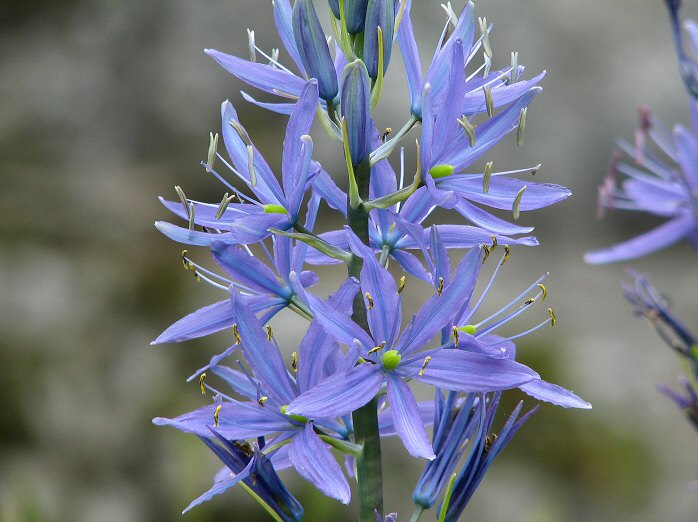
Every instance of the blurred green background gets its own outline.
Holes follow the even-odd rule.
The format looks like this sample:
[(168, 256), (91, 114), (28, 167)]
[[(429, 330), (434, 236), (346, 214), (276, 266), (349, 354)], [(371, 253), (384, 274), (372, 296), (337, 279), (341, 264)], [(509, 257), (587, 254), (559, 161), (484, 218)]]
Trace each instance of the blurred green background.
[[(225, 334), (180, 345), (149, 347), (149, 342), (178, 317), (220, 298), (212, 288), (197, 283), (180, 268), (180, 247), (159, 235), (151, 223), (169, 217), (155, 196), (174, 196), (173, 185), (182, 185), (191, 197), (218, 201), (223, 190), (197, 165), (206, 155), (209, 130), (219, 131), (219, 102), (228, 97), (238, 106), (243, 122), (272, 165), (278, 165), (284, 120), (243, 104), (238, 92), (244, 85), (218, 67), (201, 52), (205, 46), (247, 56), (246, 26), (254, 29), (263, 49), (280, 46), (273, 27), (270, 1), (104, 0), (4, 0), (0, 6), (0, 259), (0, 521), (73, 521), (264, 520), (260, 510), (242, 491), (234, 490), (182, 517), (181, 509), (208, 487), (218, 463), (196, 438), (150, 424), (153, 416), (173, 416), (204, 403), (196, 387), (184, 378), (228, 345)], [(596, 188), (606, 170), (616, 136), (633, 137), (638, 105), (649, 105), (667, 124), (688, 123), (688, 102), (679, 80), (662, 0), (527, 1), (481, 0), (477, 12), (496, 24), (492, 37), (496, 65), (507, 66), (510, 51), (517, 50), (529, 76), (546, 68), (545, 90), (528, 111), (526, 146), (519, 150), (511, 138), (493, 156), (499, 169), (544, 163), (537, 179), (570, 186), (575, 197), (555, 207), (523, 217), (522, 222), (536, 225), (541, 248), (515, 250), (490, 305), (504, 304), (543, 272), (550, 271), (549, 296), (560, 321), (556, 328), (523, 340), (520, 355), (547, 379), (570, 387), (595, 405), (593, 411), (568, 411), (544, 405), (495, 464), (462, 519), (484, 521), (695, 521), (698, 499), (686, 485), (698, 475), (698, 437), (674, 406), (656, 392), (657, 383), (675, 383), (681, 367), (646, 324), (633, 318), (620, 292), (621, 266), (589, 267), (581, 261), (584, 251), (605, 246), (657, 224), (647, 217), (617, 213), (604, 223), (595, 221)], [(651, 275), (689, 325), (698, 318), (696, 252), (683, 245), (632, 264)], [(411, 490), (421, 468), (396, 441), (388, 441), (385, 454), (386, 508), (409, 518)], [(354, 520), (353, 511), (316, 495), (311, 486), (287, 473), (291, 489), (304, 501), (309, 520)], [(405, 84), (396, 52), (378, 125), (399, 128), (405, 117)], [(433, 49), (444, 20), (438, 1), (414, 1), (414, 18), (425, 61)], [(274, 330), (289, 352), (300, 333), (291, 316), (282, 316)], [(340, 150), (329, 143), (320, 156), (333, 171)], [(342, 273), (328, 269), (322, 291), (329, 292)], [(697, 2), (688, 1), (685, 15), (698, 16)]]

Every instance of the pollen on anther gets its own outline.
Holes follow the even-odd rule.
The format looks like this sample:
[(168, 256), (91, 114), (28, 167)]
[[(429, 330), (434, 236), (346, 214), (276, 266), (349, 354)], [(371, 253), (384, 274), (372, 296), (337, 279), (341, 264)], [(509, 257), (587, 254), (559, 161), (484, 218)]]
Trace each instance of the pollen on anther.
[(439, 277), (439, 283), (437, 291), (439, 296), (441, 296), (443, 292), (444, 286), (444, 279), (443, 277)]
[(205, 372), (201, 374), (199, 378), (199, 382), (200, 388), (202, 395), (206, 394), (205, 382), (207, 375)]
[(490, 252), (494, 252), (498, 245), (498, 240), (496, 236), (492, 235), (491, 238), (493, 242), (492, 241), (492, 245), (490, 248)]
[(214, 423), (215, 427), (219, 427), (219, 416), (222, 409), (222, 404), (219, 404), (216, 408), (213, 416), (214, 418)]
[(510, 256), (510, 246), (508, 245), (504, 245), (505, 253), (504, 257), (502, 261), (502, 265), (504, 265), (508, 260)]
[(405, 287), (406, 281), (406, 276), (402, 276), (397, 290), (398, 294), (401, 294)]
[(457, 326), (453, 326), (453, 330), (454, 344), (456, 348), (459, 346), (459, 331)]
[(366, 298), (368, 302), (368, 309), (371, 310), (374, 308), (374, 301), (370, 293), (366, 292), (365, 295)]
[(550, 316), (551, 320), (551, 327), (553, 327), (555, 326), (557, 322), (557, 318), (552, 308), (548, 308), (548, 312)]
[(268, 341), (272, 341), (273, 339), (273, 331), (271, 326), (269, 325), (266, 326)]
[(297, 373), (298, 369), (298, 353), (294, 351), (291, 355), (292, 355), (292, 359), (291, 364), (294, 371), (295, 372)]
[(544, 284), (539, 283), (537, 286), (541, 289), (542, 293), (541, 303), (542, 302), (544, 302), (547, 296), (547, 289)]
[(233, 332), (236, 340), (236, 344), (238, 345), (241, 344), (241, 336), (240, 336), (237, 324), (236, 322), (233, 326)]
[(257, 402), (258, 402), (259, 405), (263, 407), (265, 403), (268, 399), (268, 397), (267, 396), (263, 396), (259, 398)]
[(489, 246), (487, 245), (483, 245), (482, 248), (485, 254), (482, 262), (484, 265), (491, 253), (491, 250)]
[(431, 356), (427, 356), (425, 359), (421, 369), (418, 375), (421, 376), (423, 376), (429, 363), (431, 359)]

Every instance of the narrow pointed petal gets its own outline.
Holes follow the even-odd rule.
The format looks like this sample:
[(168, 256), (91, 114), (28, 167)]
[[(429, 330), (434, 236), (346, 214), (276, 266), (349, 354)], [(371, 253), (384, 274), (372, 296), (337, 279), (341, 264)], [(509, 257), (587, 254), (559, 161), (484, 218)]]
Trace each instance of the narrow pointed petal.
[(275, 113), (289, 116), (292, 113), (296, 103), (277, 103), (263, 102), (258, 100), (246, 92), (244, 91), (240, 91), (242, 96), (244, 100), (257, 106)]
[(227, 328), (231, 328), (235, 320), (235, 314), (230, 299), (224, 300), (204, 307), (184, 317), (169, 327), (156, 339), (151, 343), (153, 345), (172, 342), (180, 342), (191, 339), (208, 335)]
[[(372, 349), (375, 345), (374, 340), (359, 326), (343, 314), (339, 312), (325, 302), (313, 295), (304, 291), (297, 282), (296, 274), (292, 274), (291, 279), (294, 291), (305, 301), (306, 301), (315, 315), (315, 319), (321, 324), (326, 333), (335, 340), (347, 346), (352, 346), (354, 339), (358, 339), (366, 351)], [(358, 280), (354, 280), (356, 285), (358, 286)]]
[(253, 370), (255, 377), (261, 382), (264, 392), (273, 398), (283, 405), (289, 403), (295, 395), (283, 358), (277, 346), (273, 340), (269, 340), (259, 321), (245, 303), (242, 297), (237, 291), (232, 291), (232, 297), (238, 316), (238, 327), (240, 336), (242, 340), (240, 347), (248, 363)]
[(280, 37), (282, 40), (287, 51), (300, 70), (303, 75), (305, 75), (305, 69), (301, 60), (294, 36), (292, 17), (292, 7), (289, 0), (274, 0), (273, 2), (275, 23)]
[(249, 476), (254, 462), (251, 459), (247, 466), (238, 474), (234, 474), (227, 468), (225, 468), (226, 473), (224, 478), (217, 475), (217, 479), (211, 488), (189, 504), (181, 513), (184, 514), (199, 505), (210, 500), (215, 496), (224, 492), (230, 488), (236, 485), (241, 481)]
[(560, 386), (541, 380), (534, 380), (521, 386), (520, 389), (529, 395), (537, 399), (567, 408), (573, 408), (592, 409), (591, 404), (582, 399), (572, 392)]
[[(379, 412), (379, 426), (381, 437), (387, 437), (397, 435), (395, 427), (395, 423), (392, 412), (392, 408), (387, 408), (389, 409)], [(420, 418), (423, 425), (426, 426), (433, 424), (435, 416), (435, 400), (430, 400), (428, 401), (421, 401), (417, 403)]]
[(417, 257), (407, 252), (400, 250), (393, 250), (391, 253), (391, 257), (393, 257), (407, 273), (425, 281), (430, 282), (430, 278), (428, 273), (422, 264), (417, 258)]
[(373, 301), (373, 306), (367, 306), (367, 314), (370, 328), (373, 338), (380, 343), (385, 341), (390, 347), (401, 324), (402, 314), (400, 297), (397, 291), (397, 286), (391, 274), (379, 264), (372, 250), (367, 246), (347, 227), (347, 235), (350, 247), (355, 254), (363, 259), (363, 264), (361, 272), (361, 286), (364, 293), (368, 293)]
[(421, 65), (418, 48), (410, 15), (411, 3), (410, 1), (405, 11), (398, 32), (398, 40), (405, 65), (411, 100), (411, 113), (417, 117), (421, 117), (421, 98), (423, 83)]
[(264, 64), (252, 62), (212, 49), (205, 49), (205, 53), (210, 56), (226, 70), (243, 81), (267, 93), (279, 95), (279, 92), (295, 97), (299, 96), (306, 82), (301, 78), (281, 69)]
[(442, 349), (433, 355), (421, 377), (422, 360), (417, 360), (408, 364), (401, 365), (401, 369), (415, 379), (440, 387), (455, 391), (472, 392), (487, 392), (515, 388), (540, 377), (536, 372), (525, 366), (505, 358), (495, 358), (455, 349)]
[[(492, 95), (495, 108), (499, 108), (515, 101), (532, 88), (542, 81), (547, 72), (544, 71), (530, 80), (524, 80), (511, 84), (504, 84), (492, 88)], [(462, 112), (465, 114), (472, 114), (476, 112), (483, 112), (486, 108), (486, 103), (484, 90), (481, 87), (472, 89), (462, 97)]]
[(530, 233), (535, 228), (516, 225), (497, 217), (490, 213), (474, 205), (465, 199), (460, 199), (454, 208), (463, 216), (474, 224), (496, 234), (511, 235)]
[(313, 388), (302, 394), (290, 403), (287, 413), (304, 415), (311, 418), (338, 417), (348, 414), (366, 404), (376, 396), (384, 380), (384, 376), (379, 369), (370, 364), (361, 364), (348, 372), (341, 374), (334, 374)]
[(163, 234), (175, 242), (196, 246), (209, 246), (216, 241), (228, 244), (240, 244), (240, 242), (234, 234), (230, 232), (226, 233), (210, 233), (202, 232), (178, 226), (168, 222), (162, 221), (157, 221), (154, 226)]
[(338, 500), (344, 504), (349, 504), (351, 497), (350, 487), (339, 465), (324, 442), (316, 435), (311, 424), (306, 424), (305, 428), (295, 437), (288, 450), (290, 461), (299, 474), (314, 485), (327, 496)]
[[(227, 402), (222, 404), (222, 409), (218, 412), (219, 424), (216, 429), (225, 437), (231, 440), (263, 436), (268, 434), (292, 429), (292, 425), (281, 416), (258, 406), (255, 402), (254, 407), (248, 403), (236, 402)], [(172, 419), (158, 417), (152, 420), (154, 424), (160, 426), (172, 426), (184, 432), (192, 433), (204, 437), (210, 437), (211, 433), (209, 429), (215, 427), (214, 414), (217, 409), (218, 404), (211, 404)]]
[(388, 398), (392, 412), (395, 430), (402, 440), (406, 448), (411, 455), (420, 458), (434, 459), (435, 455), (422, 421), (417, 403), (409, 387), (400, 376), (392, 374), (388, 379)]
[(462, 260), (450, 285), (446, 286), (441, 295), (435, 294), (422, 308), (415, 318), (414, 325), (409, 336), (404, 335), (400, 340), (398, 351), (405, 355), (424, 348), (428, 343), (442, 328), (452, 326), (452, 321), (461, 304), (469, 300), (475, 286), (481, 265), (481, 252), (480, 248), (473, 248)]
[(620, 243), (609, 248), (586, 253), (584, 258), (587, 263), (596, 264), (624, 261), (637, 258), (659, 250), (675, 243), (687, 236), (695, 227), (693, 220), (689, 215), (683, 215), (663, 224), (651, 231), (624, 242)]
[(269, 267), (241, 248), (236, 246), (214, 242), (211, 246), (212, 253), (215, 259), (227, 272), (247, 286), (251, 288), (289, 298), (291, 294), (290, 288), (285, 287)]
[(467, 225), (438, 225), (439, 233), (442, 243), (448, 248), (470, 248), (477, 245), (491, 243), (493, 234), (497, 238), (498, 244), (505, 245), (515, 245), (536, 246), (539, 244), (536, 238), (531, 236), (518, 238), (512, 238), (498, 234), (494, 234), (479, 227), (475, 227)]

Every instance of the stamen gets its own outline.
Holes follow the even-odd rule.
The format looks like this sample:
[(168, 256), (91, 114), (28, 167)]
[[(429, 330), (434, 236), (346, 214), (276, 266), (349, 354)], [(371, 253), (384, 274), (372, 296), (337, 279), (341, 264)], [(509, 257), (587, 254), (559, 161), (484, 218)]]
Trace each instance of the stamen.
[(518, 52), (511, 52), (511, 69), (512, 67), (510, 78), (512, 84), (518, 82), (518, 76), (519, 72), (518, 67)]
[(273, 331), (271, 326), (269, 325), (266, 326), (268, 341), (272, 341), (273, 339)]
[(539, 283), (537, 286), (542, 290), (542, 297), (541, 302), (544, 302), (547, 296), (547, 289), (544, 284)]
[(510, 246), (508, 245), (504, 245), (505, 253), (503, 260), (501, 264), (503, 265), (506, 263), (510, 256)]
[(393, 129), (390, 127), (386, 127), (385, 131), (384, 132), (381, 136), (381, 140), (384, 144), (385, 142), (392, 131)]
[(498, 245), (498, 240), (496, 236), (492, 235), (491, 238), (493, 241), (492, 245), (490, 249), (491, 252), (494, 252)]
[(233, 331), (236, 341), (236, 345), (242, 344), (241, 343), (241, 336), (240, 336), (237, 324), (236, 322), (233, 326)]
[(439, 277), (439, 283), (437, 291), (438, 291), (438, 295), (441, 296), (444, 288), (444, 279), (443, 277)]
[(206, 394), (206, 390), (205, 381), (207, 376), (206, 372), (205, 372), (200, 375), (199, 379), (199, 383), (202, 396)]
[(482, 262), (484, 265), (491, 253), (490, 247), (487, 245), (483, 245), (482, 248), (485, 254)]
[(483, 87), (485, 98), (486, 103), (487, 113), (490, 118), (494, 116), (494, 102), (490, 86), (485, 84)]
[(278, 64), (278, 63), (280, 52), (279, 48), (272, 48), (272, 51), (269, 65), (273, 65)]
[(228, 192), (226, 192), (223, 197), (223, 198), (220, 203), (216, 214), (216, 220), (220, 220), (224, 214), (228, 206), (232, 200), (234, 196), (230, 197), (229, 196)]
[(252, 146), (248, 144), (247, 148), (248, 156), (248, 168), (250, 175), (250, 181), (252, 186), (255, 187), (257, 183), (255, 166), (254, 163), (254, 150)]
[(370, 293), (366, 292), (365, 295), (366, 298), (368, 302), (368, 309), (371, 310), (374, 308), (374, 301)]
[(487, 21), (485, 17), (479, 17), (478, 20), (479, 25), (482, 36), (482, 44), (484, 52), (487, 57), (492, 58), (493, 55), (489, 40), (488, 34), (488, 30)]
[(269, 398), (267, 396), (263, 396), (259, 398), (258, 401), (257, 401), (260, 406), (264, 407), (264, 405)]
[(484, 450), (485, 452), (489, 452), (491, 448), (496, 441), (498, 437), (497, 435), (493, 433), (493, 434), (486, 436), (485, 442), (485, 446)]
[(512, 206), (512, 210), (514, 219), (518, 220), (520, 216), (520, 208), (521, 200), (528, 186), (524, 185), (519, 191), (516, 196)]
[(187, 257), (188, 253), (188, 250), (184, 249), (181, 253), (181, 258), (183, 266), (185, 270), (189, 270), (190, 268), (190, 262)]
[(493, 166), (493, 162), (491, 161), (486, 164), (484, 173), (483, 178), (483, 193), (488, 193), (490, 185), (492, 174)]
[(219, 416), (222, 409), (222, 404), (219, 404), (216, 408), (213, 416), (214, 418), (214, 423), (215, 427), (219, 427)]
[(214, 134), (210, 131), (210, 140), (207, 159), (206, 170), (207, 173), (211, 173), (215, 163), (217, 149), (219, 137), (218, 133)]
[(406, 276), (402, 276), (397, 290), (398, 294), (401, 294), (405, 287), (406, 283)]
[(553, 327), (555, 326), (557, 322), (557, 318), (552, 308), (548, 308), (548, 312), (550, 316), (551, 320), (551, 327)]
[(246, 146), (248, 154), (248, 167), (250, 178), (250, 182), (252, 186), (256, 186), (256, 172), (254, 168), (254, 149), (251, 140), (243, 126), (235, 119), (231, 119), (229, 122), (230, 126), (234, 129), (240, 138)]
[(383, 341), (381, 344), (375, 347), (368, 351), (367, 355), (369, 355), (377, 352), (381, 350), (386, 346), (387, 342), (388, 341)]
[(517, 131), (517, 145), (520, 147), (524, 145), (524, 136), (526, 121), (527, 107), (521, 108), (519, 123)]
[(292, 360), (291, 362), (292, 368), (295, 373), (297, 373), (298, 369), (298, 353), (294, 351), (291, 355)]
[(256, 62), (256, 54), (255, 35), (254, 31), (247, 28), (248, 40), (248, 45), (250, 56), (250, 62)]
[(528, 306), (536, 302), (536, 298), (534, 297), (527, 299), (524, 303), (525, 306)]
[(427, 356), (424, 361), (421, 369), (419, 373), (418, 374), (419, 376), (423, 376), (427, 367), (431, 359), (431, 356)]
[(454, 344), (457, 349), (459, 345), (459, 330), (457, 326), (453, 326), (452, 331), (453, 329)]
[(193, 202), (189, 204), (189, 222), (188, 224), (189, 230), (194, 230), (195, 222), (195, 208)]
[(184, 192), (180, 186), (174, 186), (175, 190), (185, 210), (188, 219), (190, 217), (189, 210), (189, 203), (187, 198)]
[(470, 143), (470, 148), (474, 147), (476, 143), (476, 139), (475, 126), (472, 124), (470, 122), (465, 115), (461, 115), (463, 116), (457, 120), (458, 122), (463, 128), (466, 134), (468, 135)]

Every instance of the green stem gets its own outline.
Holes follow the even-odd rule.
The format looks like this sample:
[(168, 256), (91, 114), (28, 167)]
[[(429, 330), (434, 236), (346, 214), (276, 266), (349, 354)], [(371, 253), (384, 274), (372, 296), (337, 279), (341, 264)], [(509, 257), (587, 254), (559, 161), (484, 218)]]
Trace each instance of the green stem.
[[(381, 450), (377, 412), (378, 400), (374, 399), (353, 413), (354, 435), (354, 442), (364, 447), (357, 459), (357, 476), (359, 487), (359, 522), (376, 522), (376, 512), (383, 514), (382, 467)], [(371, 166), (368, 159), (359, 165), (353, 166), (359, 195), (359, 202), (355, 207), (348, 203), (348, 215), (349, 225), (353, 231), (365, 244), (369, 244), (368, 225), (368, 212), (362, 202), (368, 198)], [(358, 292), (355, 298), (352, 319), (359, 325), (368, 331), (367, 313), (363, 295)], [(354, 255), (348, 266), (349, 275), (359, 278), (363, 260)]]
[(410, 522), (419, 522), (424, 511), (424, 508), (421, 506), (417, 506), (410, 519)]

